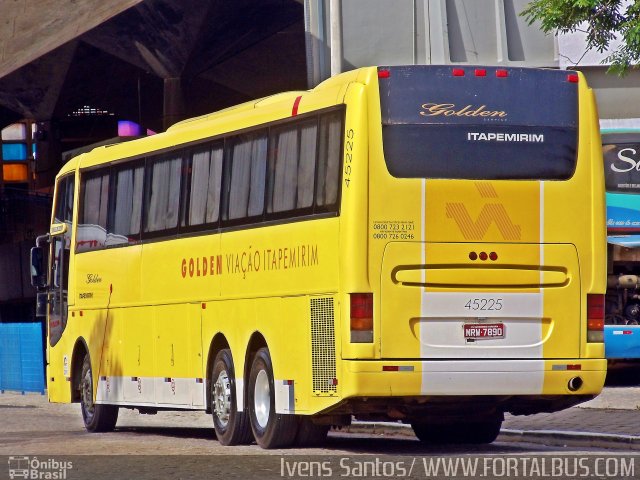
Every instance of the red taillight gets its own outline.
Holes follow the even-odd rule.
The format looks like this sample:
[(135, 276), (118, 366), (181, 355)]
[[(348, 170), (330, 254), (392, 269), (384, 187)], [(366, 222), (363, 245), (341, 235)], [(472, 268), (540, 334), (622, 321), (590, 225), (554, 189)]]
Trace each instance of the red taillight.
[(488, 256), (486, 252), (481, 252), (479, 255), (480, 260), (485, 261), (488, 259)]
[(567, 81), (571, 83), (578, 83), (579, 81), (579, 76), (576, 74), (571, 74), (567, 75)]
[(587, 294), (587, 318), (590, 320), (597, 320), (604, 321), (605, 307), (605, 294)]
[(478, 256), (476, 252), (470, 252), (469, 255), (469, 259), (473, 261), (477, 260)]
[(475, 69), (475, 76), (481, 77), (485, 77), (486, 75), (486, 69)]
[(356, 343), (369, 343), (373, 341), (373, 293), (352, 293), (350, 296), (350, 320), (351, 342)]
[(352, 293), (350, 297), (351, 301), (351, 318), (353, 319), (372, 318), (373, 314), (373, 294), (369, 293)]
[(382, 70), (378, 70), (378, 77), (382, 79), (385, 79), (390, 77), (390, 71), (388, 70), (380, 69)]
[(587, 342), (604, 342), (604, 327), (605, 305), (605, 294), (587, 294)]
[(508, 72), (507, 70), (499, 69), (495, 72), (496, 77), (500, 78), (504, 78), (508, 77)]
[(496, 252), (491, 252), (489, 255), (490, 260), (495, 261), (498, 259), (498, 256)]
[(452, 71), (452, 75), (455, 76), (459, 76), (457, 77), (463, 76), (465, 75), (465, 71), (463, 69), (459, 69), (455, 68)]

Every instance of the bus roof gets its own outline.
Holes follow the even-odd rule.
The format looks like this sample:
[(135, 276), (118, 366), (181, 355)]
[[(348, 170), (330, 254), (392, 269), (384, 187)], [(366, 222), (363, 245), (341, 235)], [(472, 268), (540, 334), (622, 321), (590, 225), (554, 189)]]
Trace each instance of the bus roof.
[(135, 140), (98, 147), (67, 162), (61, 170), (60, 175), (79, 168), (89, 168), (93, 166), (140, 156), (147, 153), (220, 135), (236, 130), (259, 125), (277, 119), (292, 115), (292, 106), (298, 97), (302, 98), (300, 113), (303, 113), (304, 97), (312, 93), (327, 92), (326, 100), (334, 104), (343, 102), (340, 95), (344, 95), (343, 87), (352, 82), (365, 79), (370, 80), (375, 67), (366, 67), (360, 69), (344, 73), (323, 82), (312, 90), (306, 91), (295, 91), (276, 94), (227, 108), (219, 111), (182, 121), (172, 126), (165, 132)]

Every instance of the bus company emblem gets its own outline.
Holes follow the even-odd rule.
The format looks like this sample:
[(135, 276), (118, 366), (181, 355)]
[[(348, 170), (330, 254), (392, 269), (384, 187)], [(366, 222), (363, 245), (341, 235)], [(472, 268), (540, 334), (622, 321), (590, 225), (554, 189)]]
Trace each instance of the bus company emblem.
[[(513, 223), (503, 204), (499, 203), (486, 203), (475, 220), (472, 219), (465, 205), (459, 202), (453, 202), (445, 204), (446, 214), (447, 218), (453, 219), (456, 223), (463, 236), (467, 240), (483, 240), (491, 224), (495, 223), (500, 233), (505, 240), (516, 241), (521, 240), (521, 226)], [(498, 194), (490, 183), (480, 182), (476, 182), (475, 186), (482, 198), (498, 198)]]
[(499, 110), (487, 110), (486, 105), (474, 106), (469, 104), (460, 109), (457, 105), (452, 103), (426, 103), (421, 105), (420, 115), (429, 117), (440, 116), (444, 116), (449, 117), (453, 116), (458, 117), (492, 117), (503, 118), (508, 116), (507, 112)]
[(88, 284), (92, 284), (101, 283), (102, 281), (102, 277), (99, 276), (99, 274), (87, 274), (86, 279), (86, 283)]

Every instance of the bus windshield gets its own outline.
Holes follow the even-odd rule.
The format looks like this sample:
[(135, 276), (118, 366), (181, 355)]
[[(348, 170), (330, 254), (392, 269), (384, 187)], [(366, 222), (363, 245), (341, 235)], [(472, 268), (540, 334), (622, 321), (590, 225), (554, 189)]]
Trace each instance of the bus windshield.
[[(572, 176), (576, 166), (578, 115), (577, 76), (560, 71), (511, 68), (507, 71), (497, 68), (456, 69), (449, 66), (435, 66), (420, 69), (405, 67), (381, 67), (379, 75), (384, 156), (390, 173), (399, 178), (504, 179), (566, 180)], [(544, 108), (536, 108), (535, 99), (544, 99)]]

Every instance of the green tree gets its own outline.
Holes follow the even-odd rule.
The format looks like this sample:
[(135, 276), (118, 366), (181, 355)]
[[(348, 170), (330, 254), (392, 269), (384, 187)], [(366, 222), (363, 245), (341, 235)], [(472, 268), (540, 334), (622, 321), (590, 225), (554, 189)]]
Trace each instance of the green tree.
[(528, 4), (522, 15), (526, 18), (530, 25), (536, 21), (540, 21), (542, 31), (546, 33), (570, 33), (583, 30), (587, 36), (587, 50), (595, 49), (600, 52), (607, 50), (614, 39), (618, 36), (623, 40), (620, 47), (612, 52), (603, 62), (611, 64), (609, 71), (622, 75), (631, 68), (635, 68), (640, 62), (640, 1), (636, 0), (629, 2), (622, 0), (534, 0)]

